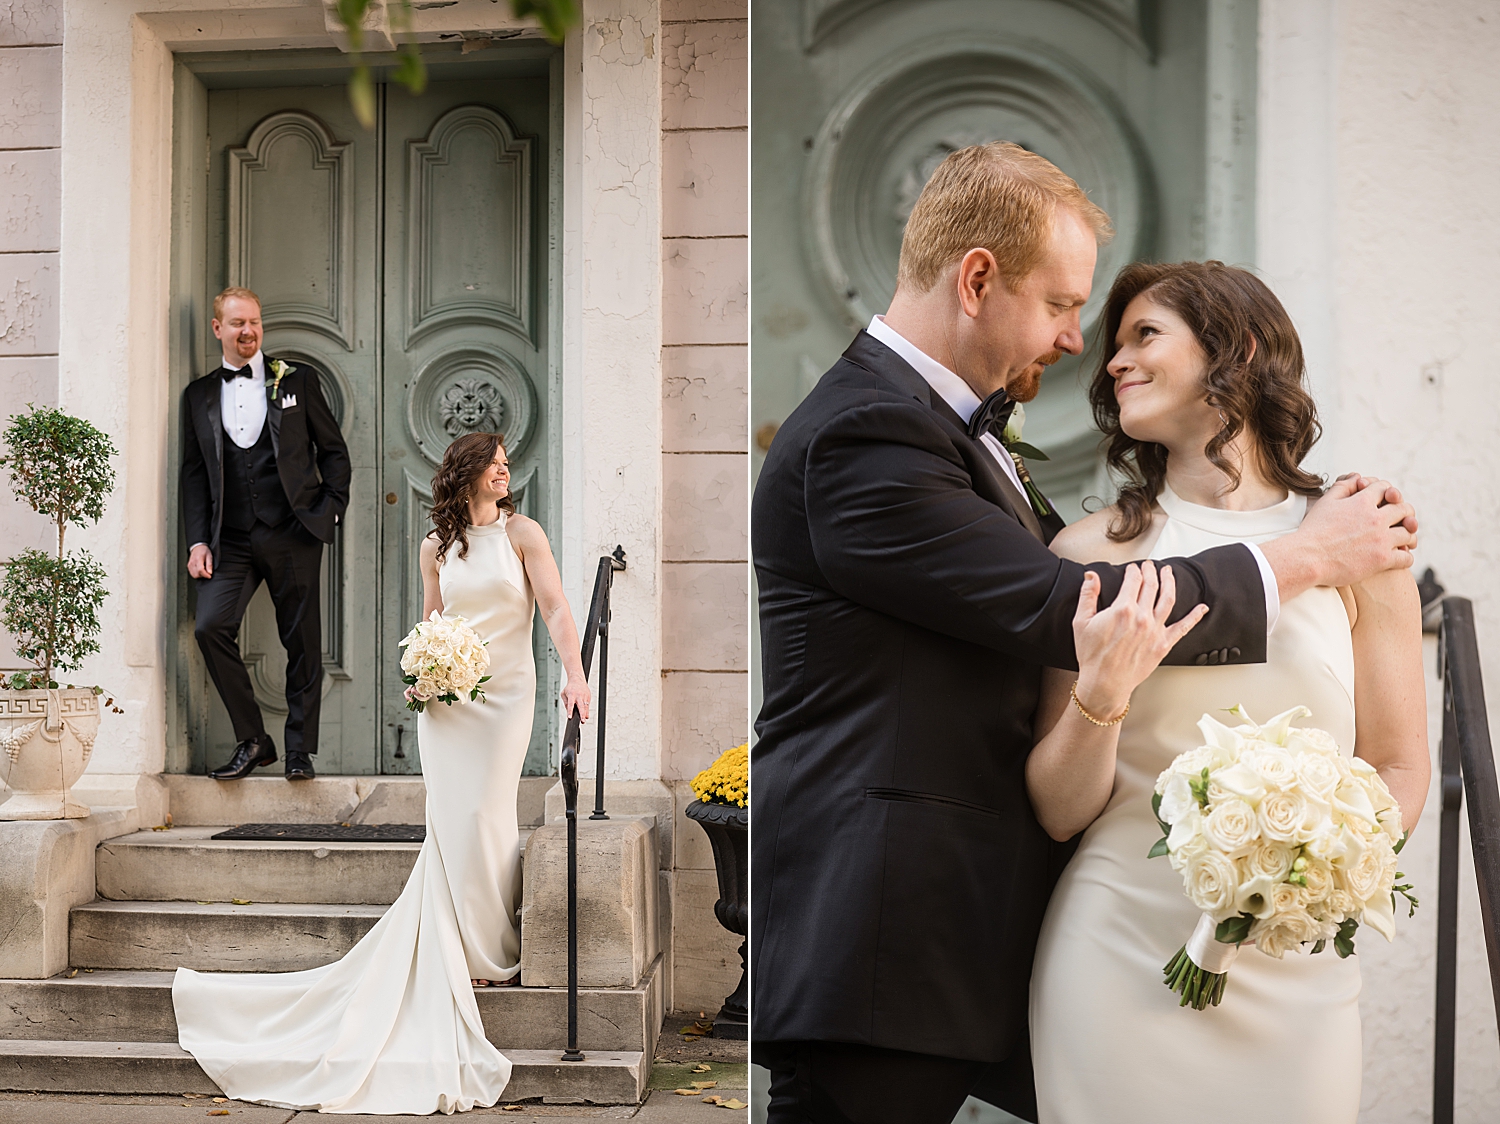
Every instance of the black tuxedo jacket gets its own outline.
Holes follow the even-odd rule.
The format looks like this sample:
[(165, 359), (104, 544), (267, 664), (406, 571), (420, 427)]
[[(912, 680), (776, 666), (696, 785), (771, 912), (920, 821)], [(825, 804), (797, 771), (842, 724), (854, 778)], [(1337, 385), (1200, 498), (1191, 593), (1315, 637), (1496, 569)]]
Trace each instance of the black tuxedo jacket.
[[(351, 468), (348, 452), (337, 423), (321, 391), (316, 373), (309, 367), (291, 366), (274, 398), (268, 400), (267, 420), (281, 482), (294, 513), (309, 532), (324, 543), (332, 541), (335, 525), (348, 506)], [(217, 560), (223, 516), (223, 443), (226, 438), (221, 417), (221, 376), (218, 371), (188, 383), (182, 398), (182, 463), (180, 481), (186, 542), (205, 542)], [(268, 394), (272, 380), (270, 357), (266, 357)], [(281, 405), (288, 395), (296, 400), (290, 408)]]
[[(1026, 1042), (1027, 993), (1036, 936), (1052, 886), (1066, 856), (1036, 822), (1023, 781), (1043, 665), (1076, 669), (1071, 624), (1085, 567), (1054, 556), (1043, 543), (1045, 533), (1017, 490), (924, 380), (891, 350), (863, 332), (778, 431), (752, 500), (752, 528), (763, 646), (764, 696), (753, 754), (752, 958), (754, 1040), (835, 1040), (995, 1063)], [(1262, 662), (1265, 654), (1265, 602), (1258, 566), (1248, 549), (1235, 545), (1172, 561), (1178, 588), (1176, 617), (1203, 601), (1212, 609), (1166, 662)], [(1124, 568), (1100, 563), (1104, 605), (1119, 590)]]

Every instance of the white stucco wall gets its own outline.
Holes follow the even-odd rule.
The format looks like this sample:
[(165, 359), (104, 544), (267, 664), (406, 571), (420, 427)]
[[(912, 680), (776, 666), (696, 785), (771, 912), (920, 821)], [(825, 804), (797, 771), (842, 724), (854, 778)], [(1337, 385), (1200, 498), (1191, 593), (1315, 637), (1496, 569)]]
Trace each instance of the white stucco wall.
[[(1493, 375), (1500, 339), (1500, 75), (1500, 8), (1486, 0), (1261, 0), (1258, 259), (1263, 274), (1292, 312), (1304, 340), (1326, 434), (1314, 462), (1321, 472), (1356, 470), (1396, 480), (1417, 507), (1422, 526), (1417, 568), (1433, 567), (1449, 591), (1474, 600), (1491, 714), (1500, 713), (1500, 600), (1494, 589), (1493, 561), (1500, 548), (1500, 400)], [(1399, 927), (1397, 945), (1361, 941), (1365, 1035), (1364, 1124), (1430, 1120), (1438, 798), (1435, 787), (1402, 866), (1416, 877), (1427, 909)], [(1470, 866), (1461, 895), (1457, 1120), (1500, 1120), (1500, 1048)], [(1433, 750), (1439, 734), (1437, 699), (1431, 696)]]

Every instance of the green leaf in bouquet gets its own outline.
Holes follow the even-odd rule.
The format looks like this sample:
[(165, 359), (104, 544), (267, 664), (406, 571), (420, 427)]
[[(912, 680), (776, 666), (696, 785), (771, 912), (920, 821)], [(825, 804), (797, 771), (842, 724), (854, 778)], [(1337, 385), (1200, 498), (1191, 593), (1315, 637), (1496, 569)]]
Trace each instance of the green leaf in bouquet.
[(1218, 923), (1215, 932), (1216, 941), (1229, 944), (1238, 944), (1247, 939), (1255, 918), (1250, 913), (1243, 913), (1235, 917), (1232, 917)]
[(1340, 958), (1346, 958), (1355, 954), (1354, 935), (1359, 923), (1355, 918), (1347, 918), (1342, 922), (1334, 939), (1335, 950)]
[(1163, 857), (1169, 854), (1168, 843), (1168, 838), (1165, 835), (1154, 843), (1147, 856), (1149, 858)]
[(486, 675), (478, 680), (479, 685), (489, 681), (493, 677), (490, 675)]
[(1164, 834), (1170, 834), (1171, 826), (1160, 816), (1160, 807), (1162, 799), (1162, 794), (1157, 793), (1152, 796), (1152, 806), (1153, 814), (1162, 830)]
[[(1409, 831), (1404, 831), (1401, 837), (1393, 846), (1393, 852), (1399, 856), (1409, 837)], [(1398, 877), (1405, 877), (1402, 875), (1398, 874)]]
[(1318, 954), (1324, 951), (1327, 943), (1325, 939), (1319, 939), (1314, 945), (1310, 953), (1310, 955)]

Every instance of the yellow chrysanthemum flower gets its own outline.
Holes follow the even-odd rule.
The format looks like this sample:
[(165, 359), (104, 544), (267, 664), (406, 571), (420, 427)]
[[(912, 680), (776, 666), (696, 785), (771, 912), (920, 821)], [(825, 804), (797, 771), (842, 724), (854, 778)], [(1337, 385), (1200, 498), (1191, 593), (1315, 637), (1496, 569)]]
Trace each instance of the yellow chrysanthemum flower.
[(695, 795), (705, 803), (718, 803), (747, 807), (749, 790), (748, 761), (748, 742), (723, 753), (708, 769), (698, 773), (691, 783)]

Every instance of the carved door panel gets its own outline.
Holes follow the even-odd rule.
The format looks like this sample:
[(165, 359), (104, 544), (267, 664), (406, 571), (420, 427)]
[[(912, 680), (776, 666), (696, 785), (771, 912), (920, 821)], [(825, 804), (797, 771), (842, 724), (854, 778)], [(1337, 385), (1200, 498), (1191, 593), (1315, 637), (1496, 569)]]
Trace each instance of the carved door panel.
[[(1214, 229), (1248, 232), (1252, 201), (1247, 190), (1229, 200), (1238, 214), (1213, 214), (1212, 180), (1223, 177), (1235, 145), (1249, 145), (1254, 123), (1236, 114), (1253, 112), (1254, 4), (1218, 0), (755, 0), (753, 221), (756, 229), (753, 408), (759, 439), (764, 441), (874, 313), (884, 310), (893, 292), (901, 234), (914, 200), (937, 163), (958, 146), (1009, 139), (1045, 156), (1073, 176), (1112, 217), (1118, 234), (1101, 252), (1084, 327), (1090, 328), (1116, 271), (1132, 260), (1200, 258), (1211, 253), (1246, 262), (1253, 238), (1214, 238)], [(1080, 515), (1082, 497), (1102, 491), (1093, 425), (1084, 394), (1093, 356), (1053, 366), (1028, 414), (1027, 440), (1052, 456), (1031, 469), (1070, 519)], [(1210, 44), (1233, 43), (1232, 58), (1249, 57), (1250, 98), (1212, 84)], [(1231, 133), (1215, 138), (1215, 113)]]
[[(367, 594), (379, 586), (379, 513), (375, 500), (380, 401), (378, 392), (376, 138), (356, 124), (341, 88), (211, 90), (209, 100), (209, 214), (224, 217), (208, 229), (207, 268), (210, 295), (228, 285), (248, 286), (262, 298), (266, 354), (315, 368), (342, 430), (352, 460), (351, 505), (324, 554), (321, 603), (325, 674), (317, 769), (330, 775), (377, 772), (379, 598)], [(239, 639), (268, 731), (280, 744), (285, 715), (285, 658), (269, 596), (263, 586), (251, 601)], [(228, 717), (211, 685), (206, 687), (193, 765), (217, 766), (234, 740)], [(205, 326), (205, 370), (219, 365), (218, 343)]]
[[(324, 774), (419, 773), (414, 716), (403, 708), (398, 642), (421, 612), (417, 549), (429, 523), (431, 474), (453, 436), (482, 429), (506, 433), (520, 509), (547, 523), (547, 354), (544, 336), (547, 77), (433, 83), (420, 99), (379, 88), (378, 126), (367, 132), (352, 118), (343, 86), (209, 91), (209, 215), (206, 268), (210, 294), (236, 283), (263, 297), (266, 353), (316, 368), (349, 447), (353, 468), (350, 508), (323, 559), (324, 688), (318, 768)], [(268, 730), (281, 742), (285, 659), (264, 587), (251, 602), (239, 638)], [(201, 673), (202, 696), (193, 700), (192, 768), (218, 765), (234, 739), (224, 707)], [(543, 630), (538, 626), (539, 707), (527, 772), (548, 772), (557, 671)], [(217, 341), (205, 331), (205, 370), (218, 366)]]
[[(422, 589), (417, 559), (420, 540), (430, 531), (431, 477), (450, 441), (468, 432), (500, 432), (506, 441), (518, 509), (547, 525), (547, 355), (540, 295), (545, 292), (546, 133), (549, 109), (545, 81), (521, 80), (434, 83), (420, 99), (393, 93), (385, 103), (386, 269), (384, 325), (384, 455), (381, 468), (386, 516), (382, 541), (388, 606), (383, 632), (387, 652), (382, 723), (384, 772), (419, 771), (414, 715), (404, 709), (396, 644), (421, 613)], [(527, 773), (549, 772), (557, 671), (540, 619), (534, 628), (539, 688)]]

